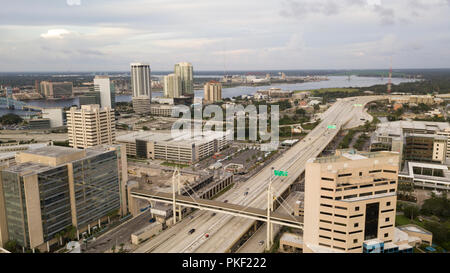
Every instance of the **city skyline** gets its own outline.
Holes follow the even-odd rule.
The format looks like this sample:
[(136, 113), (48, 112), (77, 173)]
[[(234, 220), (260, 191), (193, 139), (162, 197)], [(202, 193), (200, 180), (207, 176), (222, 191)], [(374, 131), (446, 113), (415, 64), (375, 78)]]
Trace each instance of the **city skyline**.
[(181, 1), (133, 1), (125, 5), (119, 1), (103, 1), (62, 0), (32, 2), (18, 1), (6, 3), (0, 12), (0, 33), (3, 38), (0, 42), (0, 72), (33, 71), (126, 71), (129, 63), (143, 61), (150, 64), (155, 71), (169, 71), (174, 64), (184, 60), (193, 64), (197, 71), (326, 69), (372, 69), (389, 67), (389, 60), (392, 55), (394, 68), (446, 68), (450, 62), (450, 54), (447, 48), (450, 37), (448, 32), (450, 1), (446, 0), (383, 1), (379, 0), (313, 1), (304, 0), (225, 2), (199, 0), (188, 4)]

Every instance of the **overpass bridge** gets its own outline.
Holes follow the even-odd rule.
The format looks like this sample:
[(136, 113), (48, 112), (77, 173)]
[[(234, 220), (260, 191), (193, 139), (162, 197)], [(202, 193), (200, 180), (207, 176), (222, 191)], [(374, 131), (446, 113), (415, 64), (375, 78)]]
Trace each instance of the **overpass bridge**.
[(27, 104), (23, 102), (15, 100), (11, 98), (5, 97), (0, 97), (0, 107), (5, 108), (12, 109), (25, 110)]
[[(320, 116), (321, 123), (315, 128), (301, 141), (287, 151), (283, 155), (246, 181), (244, 186), (229, 191), (219, 198), (219, 200), (228, 200), (232, 203), (263, 210), (270, 207), (264, 194), (267, 190), (267, 184), (272, 183), (273, 196), (277, 196), (280, 200), (288, 194), (293, 184), (303, 179), (306, 164), (309, 159), (317, 157), (337, 135), (340, 130), (359, 126), (373, 118), (364, 111), (364, 105), (370, 102), (387, 98), (383, 96), (367, 96), (342, 99), (337, 101), (333, 106)], [(251, 229), (255, 221), (241, 217), (235, 217), (231, 215), (213, 216), (208, 213), (199, 212), (195, 218), (189, 221), (184, 221), (177, 230), (188, 230), (193, 226), (203, 232), (207, 232), (211, 235), (207, 241), (200, 238), (185, 237), (183, 233), (167, 230), (157, 240), (161, 243), (156, 246), (151, 242), (144, 245), (136, 252), (183, 252), (187, 251), (207, 253), (214, 252), (221, 253), (228, 252), (238, 244), (244, 234)], [(278, 170), (288, 171), (289, 176), (282, 178), (278, 177), (270, 181), (271, 171), (273, 167)], [(249, 190), (248, 196), (243, 195)], [(275, 203), (282, 204), (278, 199)]]
[[(254, 208), (236, 204), (226, 203), (219, 201), (196, 198), (189, 196), (175, 194), (175, 199), (176, 205), (220, 213), (247, 218), (264, 222), (268, 222), (268, 218), (267, 211), (264, 209)], [(269, 212), (270, 224), (277, 224), (294, 228), (303, 229), (303, 217), (295, 216), (278, 212)], [(169, 193), (158, 192), (138, 189), (133, 189), (130, 195), (134, 198), (161, 202), (163, 203), (174, 204), (173, 195)]]

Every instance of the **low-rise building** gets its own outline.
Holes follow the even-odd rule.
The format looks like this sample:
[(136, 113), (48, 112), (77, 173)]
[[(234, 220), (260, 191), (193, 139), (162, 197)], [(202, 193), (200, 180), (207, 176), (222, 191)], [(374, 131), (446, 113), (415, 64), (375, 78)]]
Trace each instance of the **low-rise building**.
[(117, 137), (117, 142), (127, 145), (127, 155), (141, 158), (158, 159), (173, 162), (188, 164), (194, 163), (223, 149), (233, 142), (227, 137), (229, 133), (221, 132), (210, 132), (195, 136), (194, 134), (182, 134), (174, 137), (170, 132), (145, 131), (141, 132), (135, 132)]
[(51, 125), (50, 119), (39, 118), (37, 119), (30, 119), (29, 122), (30, 129), (35, 130), (37, 130), (50, 129), (51, 127), (50, 123)]
[(406, 162), (406, 163), (403, 169), (399, 174), (399, 184), (406, 184), (415, 188), (426, 190), (435, 191), (433, 190), (450, 192), (450, 172), (447, 165), (426, 163), (420, 162)]

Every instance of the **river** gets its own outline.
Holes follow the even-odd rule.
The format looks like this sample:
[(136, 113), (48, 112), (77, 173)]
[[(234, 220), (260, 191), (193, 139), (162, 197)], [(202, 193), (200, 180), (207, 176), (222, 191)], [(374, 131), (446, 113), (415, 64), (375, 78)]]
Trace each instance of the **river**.
[[(222, 94), (224, 98), (229, 98), (244, 95), (251, 95), (259, 90), (263, 90), (271, 88), (280, 88), (284, 90), (296, 91), (297, 90), (306, 90), (326, 88), (336, 88), (359, 87), (367, 87), (380, 84), (388, 84), (388, 78), (370, 77), (364, 77), (352, 76), (349, 81), (348, 76), (328, 76), (329, 80), (325, 81), (287, 84), (277, 84), (262, 86), (242, 86), (222, 89)], [(59, 107), (66, 107), (79, 104), (78, 98), (72, 98), (74, 99), (56, 100), (42, 100), (26, 101), (30, 105), (37, 106), (42, 108)], [(0, 116), (9, 113), (14, 113), (23, 116), (31, 115), (37, 112), (16, 110), (0, 109)], [(131, 102), (131, 95), (116, 95), (116, 102)], [(406, 82), (412, 82), (415, 80), (402, 78), (393, 78), (391, 82), (395, 85)], [(203, 98), (203, 90), (195, 90), (195, 96)], [(159, 97), (163, 96), (163, 91), (158, 92), (153, 92), (151, 97)]]

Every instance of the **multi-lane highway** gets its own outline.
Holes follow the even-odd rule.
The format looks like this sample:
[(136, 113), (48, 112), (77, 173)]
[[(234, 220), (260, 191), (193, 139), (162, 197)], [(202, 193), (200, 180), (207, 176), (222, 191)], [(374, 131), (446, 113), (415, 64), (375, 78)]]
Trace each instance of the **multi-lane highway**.
[[(340, 128), (350, 128), (364, 124), (366, 120), (371, 121), (372, 117), (365, 112), (363, 105), (371, 101), (382, 99), (384, 97), (359, 97), (339, 100), (320, 117), (322, 122), (302, 140), (265, 168), (245, 182), (240, 183), (234, 188), (222, 195), (217, 200), (258, 208), (265, 209), (267, 204), (267, 197), (266, 192), (271, 174), (272, 167), (278, 170), (288, 171), (289, 177), (274, 177), (272, 181), (272, 188), (276, 197), (287, 190), (290, 185), (303, 173), (307, 160), (318, 156), (338, 133)], [(135, 252), (156, 252), (171, 253), (186, 252), (219, 253), (228, 252), (233, 245), (252, 227), (254, 221), (249, 219), (205, 211), (196, 211), (192, 216), (184, 219), (171, 228), (163, 232), (138, 248)], [(195, 229), (195, 233), (189, 234), (190, 229)], [(329, 125), (336, 125), (336, 129), (330, 128)]]

